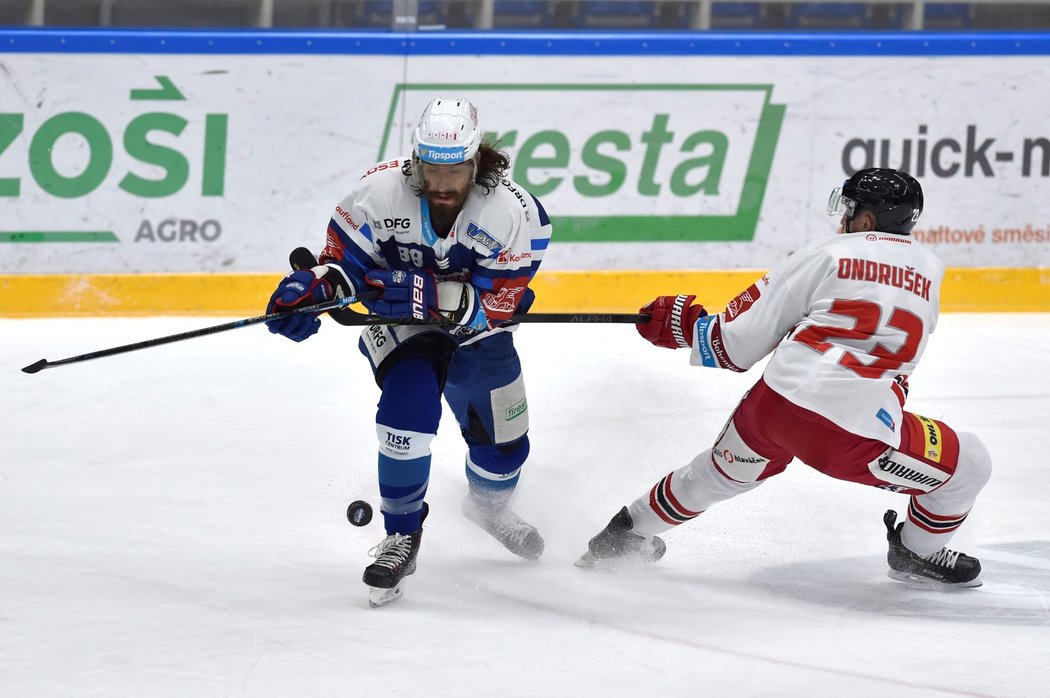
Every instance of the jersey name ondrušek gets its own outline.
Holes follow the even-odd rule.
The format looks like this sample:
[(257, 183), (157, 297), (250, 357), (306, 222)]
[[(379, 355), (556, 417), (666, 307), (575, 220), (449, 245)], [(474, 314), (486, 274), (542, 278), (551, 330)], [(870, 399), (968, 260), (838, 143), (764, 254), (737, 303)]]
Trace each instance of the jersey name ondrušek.
[(898, 447), (907, 379), (920, 359), (938, 319), (940, 288), (945, 268), (939, 258), (908, 235), (880, 233), (850, 233), (815, 241), (794, 253), (729, 303), (725, 311), (698, 320), (690, 361), (694, 364), (744, 371), (775, 349), (762, 375), (768, 386), (791, 402), (820, 415), (852, 433)]

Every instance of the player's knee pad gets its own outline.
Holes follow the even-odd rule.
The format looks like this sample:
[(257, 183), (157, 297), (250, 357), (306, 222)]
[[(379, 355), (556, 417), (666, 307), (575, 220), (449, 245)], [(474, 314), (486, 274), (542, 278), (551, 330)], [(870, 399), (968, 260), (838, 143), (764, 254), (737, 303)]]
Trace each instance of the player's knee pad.
[(909, 504), (907, 519), (902, 534), (902, 541), (905, 546), (917, 554), (925, 556), (942, 547), (965, 521), (979, 494), (989, 479), (991, 472), (991, 457), (979, 438), (971, 433), (957, 433), (958, 443), (958, 455), (951, 477), (942, 485), (925, 494), (913, 496)]
[[(437, 372), (432, 362), (422, 357), (412, 357), (395, 363), (384, 375), (376, 419), (378, 424), (413, 432), (435, 434), (439, 423), (441, 411), (440, 393)], [(380, 434), (381, 444), (384, 437)]]
[[(512, 374), (505, 366), (494, 369), (487, 364), (474, 366), (464, 359), (451, 366), (449, 380), (445, 390), (445, 396), (457, 419), (467, 441), (502, 443), (512, 443), (525, 435), (529, 428), (529, 413), (523, 378), (515, 363)], [(486, 371), (485, 378), (472, 383), (463, 379), (469, 372), (464, 367)]]
[(498, 445), (475, 443), (470, 443), (466, 463), (466, 474), (471, 487), (489, 490), (509, 490), (515, 487), (520, 476), (520, 471), (529, 453), (529, 437), (526, 435), (510, 443)]
[(958, 436), (959, 442), (959, 461), (953, 478), (958, 477), (966, 478), (970, 487), (978, 491), (986, 485), (991, 476), (992, 464), (991, 456), (982, 442), (977, 435), (969, 432), (959, 432)]

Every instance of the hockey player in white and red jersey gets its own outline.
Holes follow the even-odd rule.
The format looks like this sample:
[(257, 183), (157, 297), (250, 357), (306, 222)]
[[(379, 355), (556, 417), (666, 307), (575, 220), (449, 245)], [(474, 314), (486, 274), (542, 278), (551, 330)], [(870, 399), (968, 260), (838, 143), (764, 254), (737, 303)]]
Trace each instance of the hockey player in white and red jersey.
[[(539, 201), (504, 175), (510, 159), (483, 140), (475, 107), (464, 99), (435, 99), (427, 106), (413, 134), (411, 155), (372, 165), (337, 206), (328, 227), (326, 245), (317, 266), (289, 274), (273, 294), (267, 313), (317, 303), (334, 297), (359, 296), (374, 315), (413, 321), (440, 320), (447, 324), (370, 325), (362, 334), (358, 346), (370, 363), (381, 391), (376, 417), (379, 486), (386, 537), (370, 552), (375, 558), (362, 575), (374, 607), (400, 597), (402, 579), (416, 570), (431, 462), (431, 444), (439, 424), (442, 395), (454, 413), (467, 446), (466, 471), (469, 492), (462, 512), (516, 555), (532, 560), (541, 556), (545, 544), (537, 529), (510, 510), (509, 501), (529, 452), (527, 402), (521, 368), (508, 321), (530, 307), (534, 296), (528, 285), (543, 258), (552, 231), (549, 218)], [(270, 330), (299, 342), (316, 332), (321, 321), (315, 316), (295, 315), (270, 324)]]
[(605, 529), (592, 539), (578, 566), (619, 558), (654, 562), (667, 550), (657, 534), (695, 518), (713, 505), (753, 489), (784, 470), (793, 457), (832, 477), (909, 495), (906, 520), (897, 525), (895, 511), (886, 511), (889, 577), (907, 582), (970, 587), (980, 585), (978, 560), (944, 547), (966, 517), (990, 475), (991, 459), (978, 437), (957, 432), (943, 422), (904, 411), (908, 376), (913, 372), (937, 323), (943, 263), (910, 235), (924, 205), (920, 184), (905, 172), (874, 167), (857, 172), (832, 193), (828, 214), (842, 215), (840, 234), (802, 247), (729, 303), (724, 312), (710, 315), (689, 295), (659, 297), (642, 309), (651, 321), (637, 325), (642, 336), (659, 347), (690, 349), (690, 364), (743, 372), (774, 351), (758, 383), (744, 396), (712, 447), (658, 481), (652, 489), (616, 514)]

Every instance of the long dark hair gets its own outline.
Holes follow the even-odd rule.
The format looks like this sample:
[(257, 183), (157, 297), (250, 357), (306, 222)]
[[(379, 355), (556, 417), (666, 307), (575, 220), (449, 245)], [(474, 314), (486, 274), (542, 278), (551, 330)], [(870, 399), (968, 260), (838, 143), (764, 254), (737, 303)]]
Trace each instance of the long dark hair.
[(497, 150), (498, 143), (491, 145), (483, 142), (479, 147), (479, 159), (478, 170), (475, 180), (476, 184), (484, 188), (487, 193), (491, 192), (499, 183), (504, 176), (506, 171), (510, 166), (510, 159), (505, 151)]
[[(506, 152), (497, 149), (499, 142), (491, 144), (483, 142), (479, 145), (477, 170), (475, 178), (475, 183), (489, 193), (496, 188), (510, 166), (510, 159)], [(417, 159), (414, 153), (411, 158), (406, 160), (401, 168), (404, 176), (408, 178), (413, 191), (419, 196), (423, 196), (422, 181), (414, 175), (413, 166)]]

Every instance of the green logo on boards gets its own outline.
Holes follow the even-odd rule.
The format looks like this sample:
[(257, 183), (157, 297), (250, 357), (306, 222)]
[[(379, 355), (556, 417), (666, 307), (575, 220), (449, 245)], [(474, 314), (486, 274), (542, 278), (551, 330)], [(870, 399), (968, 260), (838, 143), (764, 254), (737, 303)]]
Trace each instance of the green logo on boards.
[[(202, 197), (215, 197), (224, 195), (228, 121), (228, 114), (206, 114), (197, 122), (176, 113), (149, 111), (135, 115), (123, 124), (105, 124), (102, 119), (82, 111), (64, 111), (47, 117), (38, 125), (28, 127), (23, 113), (0, 113), (0, 156), (8, 155), (8, 163), (23, 158), (27, 166), (27, 177), (0, 176), (0, 199), (20, 196), (27, 179), (46, 194), (59, 199), (77, 199), (90, 195), (112, 178), (117, 187), (133, 197), (156, 199), (170, 197), (184, 190), (191, 181), (191, 173), (199, 173), (199, 192)], [(0, 242), (115, 242), (119, 239), (112, 231), (0, 230)], [(167, 76), (154, 76), (157, 87), (130, 89), (130, 102), (181, 102), (187, 99)], [(200, 227), (197, 222), (172, 221), (172, 225), (179, 225), (182, 238), (195, 237)], [(184, 135), (201, 144), (200, 150), (179, 143)], [(153, 232), (150, 226), (147, 236), (164, 236), (164, 231)], [(192, 225), (193, 231), (186, 232), (187, 225)]]
[(476, 103), (487, 138), (512, 156), (510, 177), (541, 199), (552, 219), (558, 241), (749, 241), (754, 236), (786, 108), (771, 102), (773, 85), (733, 84), (663, 84), (633, 85), (571, 84), (401, 84), (394, 90), (378, 158), (384, 160), (409, 152), (411, 131), (427, 102), (435, 96), (465, 96)]

